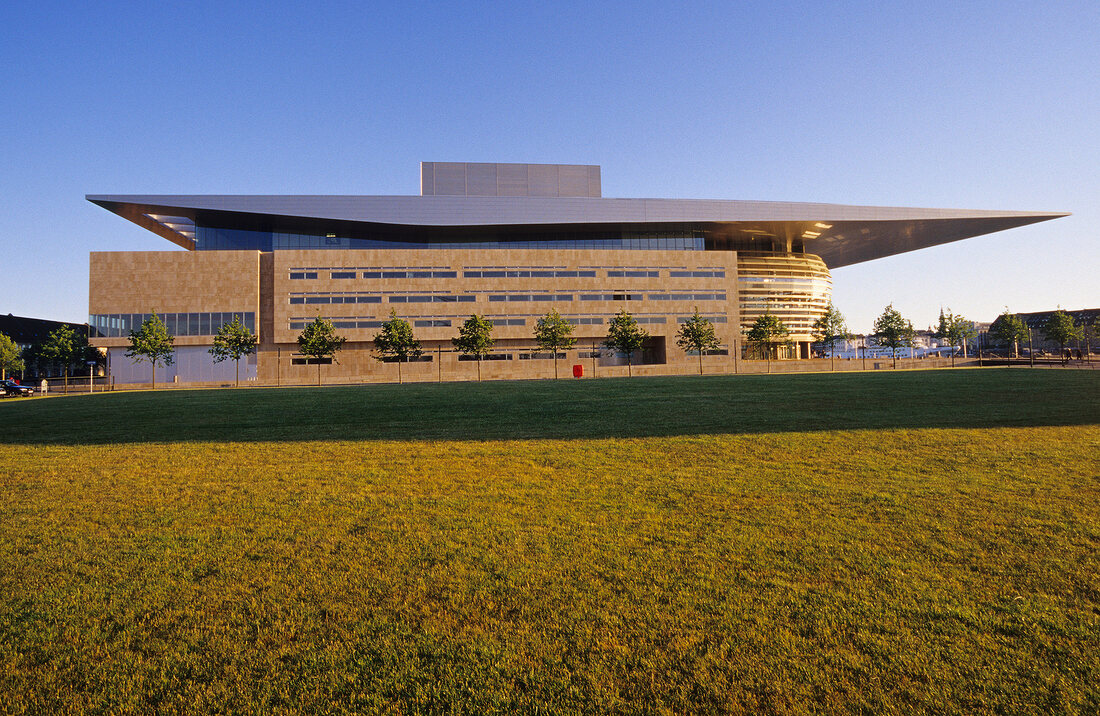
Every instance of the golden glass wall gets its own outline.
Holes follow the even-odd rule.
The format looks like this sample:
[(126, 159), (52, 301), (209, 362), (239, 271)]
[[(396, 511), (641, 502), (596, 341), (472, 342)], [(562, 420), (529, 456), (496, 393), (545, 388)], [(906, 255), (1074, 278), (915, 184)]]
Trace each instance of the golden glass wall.
[(795, 344), (808, 345), (812, 340), (812, 324), (824, 314), (831, 299), (831, 276), (824, 262), (817, 255), (803, 254), (738, 252), (738, 285), (741, 313), (740, 317), (742, 334), (747, 332), (759, 316), (767, 312), (780, 318), (789, 330), (789, 340)]

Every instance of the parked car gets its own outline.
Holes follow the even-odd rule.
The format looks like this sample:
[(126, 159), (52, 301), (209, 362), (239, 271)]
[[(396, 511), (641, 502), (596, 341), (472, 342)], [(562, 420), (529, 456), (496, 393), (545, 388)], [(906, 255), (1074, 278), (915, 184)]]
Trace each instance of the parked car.
[(33, 394), (33, 388), (22, 385), (11, 379), (0, 381), (0, 394), (4, 397), (14, 397), (29, 396)]

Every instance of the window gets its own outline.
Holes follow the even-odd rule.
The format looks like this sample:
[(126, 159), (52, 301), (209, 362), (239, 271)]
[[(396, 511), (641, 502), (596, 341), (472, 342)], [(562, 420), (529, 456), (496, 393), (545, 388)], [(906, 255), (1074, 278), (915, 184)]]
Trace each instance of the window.
[(725, 270), (693, 270), (689, 271), (683, 270), (675, 271), (670, 271), (670, 277), (686, 277), (725, 278)]
[[(545, 359), (555, 359), (555, 354), (550, 352), (533, 352), (531, 353), (523, 353), (519, 354), (519, 360), (529, 360), (534, 359), (538, 360)], [(557, 359), (566, 359), (566, 353), (562, 352), (556, 354)]]
[[(723, 324), (727, 323), (727, 316), (723, 315), (701, 315), (701, 317), (715, 324)], [(677, 323), (682, 324), (692, 319), (692, 317), (677, 317)]]
[(294, 280), (303, 279), (317, 279), (317, 272), (313, 271), (314, 272), (290, 272), (290, 279)]
[(354, 271), (334, 271), (330, 273), (331, 279), (352, 279), (356, 278), (357, 273)]

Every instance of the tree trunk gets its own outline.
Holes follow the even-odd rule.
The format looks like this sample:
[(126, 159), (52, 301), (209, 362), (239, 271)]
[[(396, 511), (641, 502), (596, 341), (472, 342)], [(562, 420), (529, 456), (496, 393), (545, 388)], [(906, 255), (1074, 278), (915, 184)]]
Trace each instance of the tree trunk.
[(556, 381), (559, 377), (558, 372), (558, 367), (557, 350), (558, 349), (554, 348), (554, 377)]
[(320, 386), (321, 382), (320, 357), (316, 358), (317, 362), (317, 385)]
[(155, 360), (151, 362), (152, 380), (152, 390), (156, 391), (155, 390), (156, 383), (155, 380), (155, 365), (156, 361)]
[(478, 383), (479, 382), (481, 382), (481, 373), (480, 368), (481, 356), (479, 355), (476, 360), (477, 366)]
[(239, 357), (235, 361), (235, 368), (236, 372), (235, 379), (235, 387), (239, 387)]
[(699, 353), (699, 371), (700, 375), (703, 375), (702, 358), (702, 351), (700, 348)]
[(628, 377), (632, 377), (632, 353), (628, 353)]

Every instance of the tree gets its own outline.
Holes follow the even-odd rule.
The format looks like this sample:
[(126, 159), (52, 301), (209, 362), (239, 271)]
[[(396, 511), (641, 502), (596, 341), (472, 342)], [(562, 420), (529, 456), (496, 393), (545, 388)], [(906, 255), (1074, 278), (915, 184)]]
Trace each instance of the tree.
[(835, 307), (830, 300), (825, 313), (812, 324), (812, 334), (814, 339), (829, 346), (830, 358), (830, 368), (832, 369), (835, 350), (835, 341), (851, 339), (851, 335), (848, 331), (844, 316)]
[(558, 378), (558, 351), (562, 349), (570, 349), (577, 341), (571, 337), (574, 330), (574, 325), (563, 318), (556, 309), (552, 309), (549, 313), (537, 320), (534, 336), (535, 341), (540, 348), (551, 351), (554, 359), (555, 380)]
[(1011, 313), (1007, 307), (1005, 311), (990, 325), (990, 334), (999, 341), (1013, 345), (1013, 357), (1019, 357), (1019, 343), (1028, 338), (1028, 327), (1019, 316)]
[(374, 337), (373, 341), (375, 350), (379, 353), (378, 360), (397, 362), (399, 378), (399, 385), (402, 381), (401, 364), (412, 358), (418, 358), (423, 352), (419, 341), (415, 339), (411, 325), (406, 321), (398, 317), (395, 310), (391, 309), (390, 319), (382, 324), (380, 332)]
[(135, 331), (131, 330), (129, 336), (130, 348), (126, 351), (126, 356), (136, 363), (147, 361), (151, 364), (152, 376), (152, 387), (155, 391), (155, 369), (158, 361), (166, 367), (173, 364), (174, 338), (168, 333), (164, 324), (155, 312)]
[(317, 385), (321, 385), (320, 374), (320, 366), (323, 358), (328, 357), (336, 363), (336, 354), (346, 342), (346, 338), (336, 334), (335, 329), (331, 321), (318, 316), (310, 323), (306, 325), (297, 339), (299, 352), (314, 359), (317, 366)]
[(641, 328), (631, 314), (623, 309), (611, 319), (607, 336), (604, 342), (605, 347), (626, 355), (628, 364), (628, 376), (632, 376), (632, 356), (635, 351), (641, 348), (649, 336), (648, 332)]
[(452, 339), (452, 344), (462, 353), (469, 356), (473, 356), (477, 363), (478, 377), (479, 383), (481, 379), (480, 363), (483, 357), (489, 354), (495, 341), (492, 337), (493, 322), (475, 314), (469, 317), (460, 328), (458, 337)]
[(1063, 360), (1065, 363), (1065, 345), (1074, 340), (1081, 340), (1083, 336), (1082, 328), (1078, 326), (1072, 317), (1060, 308), (1050, 316), (1043, 327), (1043, 331), (1047, 338), (1059, 344)]
[(874, 322), (874, 339), (877, 345), (891, 349), (893, 358), (893, 368), (896, 368), (897, 350), (911, 345), (913, 340), (914, 332), (911, 322), (903, 318), (891, 303)]
[(8, 372), (22, 371), (25, 367), (25, 363), (20, 348), (11, 338), (4, 334), (0, 333), (0, 379), (6, 379)]
[(790, 331), (778, 317), (766, 312), (755, 320), (752, 326), (746, 334), (747, 340), (755, 347), (756, 351), (763, 352), (768, 362), (769, 372), (772, 352), (774, 347), (778, 356), (778, 346), (786, 341)]
[(703, 374), (702, 358), (704, 351), (717, 349), (720, 345), (715, 333), (715, 328), (712, 322), (702, 317), (696, 307), (692, 317), (682, 324), (677, 335), (676, 343), (684, 351), (697, 351), (699, 358), (699, 373)]
[(70, 326), (65, 324), (52, 331), (47, 337), (41, 348), (41, 355), (48, 361), (59, 363), (62, 367), (66, 390), (68, 385), (69, 370), (76, 353), (76, 331)]
[(236, 370), (235, 385), (239, 386), (239, 359), (254, 352), (256, 348), (257, 340), (248, 327), (241, 323), (239, 316), (234, 315), (232, 322), (223, 324), (213, 339), (213, 344), (209, 351), (215, 363), (230, 359), (234, 360)]
[(952, 349), (952, 366), (955, 366), (955, 346), (962, 346), (964, 357), (966, 357), (966, 342), (977, 333), (972, 322), (959, 315), (951, 314), (950, 309), (945, 313), (941, 308), (938, 327), (935, 336), (948, 342)]

